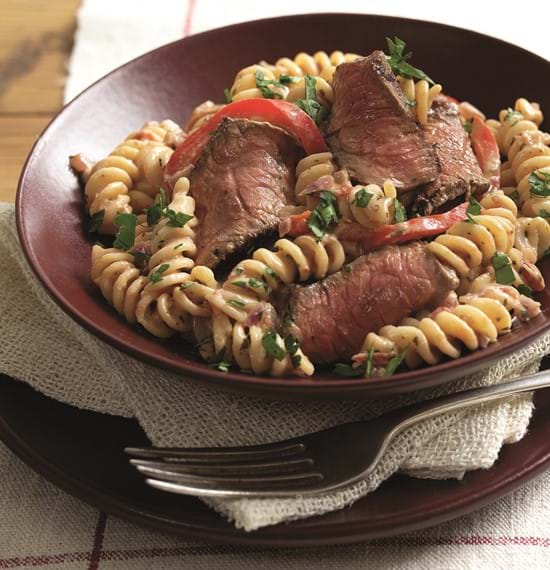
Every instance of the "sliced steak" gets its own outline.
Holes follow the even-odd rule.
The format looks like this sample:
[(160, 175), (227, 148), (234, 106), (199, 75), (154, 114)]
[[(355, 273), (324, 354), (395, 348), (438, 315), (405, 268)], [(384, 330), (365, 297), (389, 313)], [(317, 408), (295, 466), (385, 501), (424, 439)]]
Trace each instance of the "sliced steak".
[(280, 305), (286, 305), (292, 322), (289, 331), (301, 341), (301, 349), (315, 362), (333, 362), (339, 359), (348, 359), (359, 350), (367, 333), (374, 331), (387, 324), (398, 324), (402, 319), (423, 308), (434, 308), (448, 296), (458, 285), (456, 274), (439, 263), (421, 241), (403, 246), (389, 246), (358, 258), (339, 272), (309, 286), (292, 286), (286, 293), (286, 298), (280, 300)]
[(434, 100), (428, 122), (424, 129), (427, 140), (434, 146), (440, 166), (441, 171), (436, 180), (423, 188), (413, 204), (413, 212), (423, 215), (427, 215), (438, 210), (443, 205), (471, 192), (475, 195), (486, 191), (489, 186), (489, 181), (483, 177), (480, 167), (471, 147), (469, 138), (460, 121), (458, 106), (442, 95)]
[(438, 167), (434, 151), (426, 141), (423, 132), (416, 123), (406, 103), (406, 99), (395, 76), (387, 63), (385, 53), (376, 50), (370, 56), (339, 65), (334, 76), (334, 100), (327, 127), (327, 141), (339, 165), (348, 171), (352, 179), (360, 183), (374, 183), (380, 185), (387, 179), (391, 179), (400, 191), (406, 191), (435, 180), (438, 173)]
[(269, 124), (245, 120), (224, 119), (209, 141), (190, 176), (191, 193), (196, 202), (196, 215), (199, 221), (196, 243), (198, 251), (195, 263), (214, 267), (227, 256), (242, 248), (252, 240), (276, 229), (279, 222), (278, 211), (292, 200), (295, 180), (295, 167), (302, 153), (292, 137), (282, 130)]

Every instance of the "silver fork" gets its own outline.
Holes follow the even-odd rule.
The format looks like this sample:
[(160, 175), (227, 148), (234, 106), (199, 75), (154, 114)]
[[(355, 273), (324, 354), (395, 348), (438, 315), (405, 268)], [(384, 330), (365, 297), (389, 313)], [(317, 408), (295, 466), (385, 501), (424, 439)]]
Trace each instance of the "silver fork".
[(130, 461), (146, 477), (146, 483), (155, 488), (174, 493), (204, 497), (237, 498), (308, 496), (333, 492), (351, 485), (365, 478), (375, 468), (383, 454), (397, 434), (418, 423), (438, 415), (520, 393), (550, 387), (550, 369), (535, 374), (497, 385), (461, 392), (400, 409), (368, 421), (349, 423), (304, 436), (269, 444), (242, 447), (208, 448), (125, 448), (126, 453), (133, 457)]

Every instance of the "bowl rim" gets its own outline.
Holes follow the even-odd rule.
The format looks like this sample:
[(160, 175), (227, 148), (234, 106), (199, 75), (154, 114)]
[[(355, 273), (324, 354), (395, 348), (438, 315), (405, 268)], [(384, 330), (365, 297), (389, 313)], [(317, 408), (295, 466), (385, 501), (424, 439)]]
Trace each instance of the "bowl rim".
[[(24, 254), (32, 270), (49, 295), (62, 310), (87, 330), (108, 344), (138, 359), (185, 376), (185, 380), (208, 382), (222, 389), (250, 393), (267, 398), (274, 397), (288, 399), (318, 398), (345, 399), (361, 397), (368, 398), (413, 391), (449, 382), (474, 371), (488, 366), (539, 337), (550, 328), (550, 323), (540, 316), (529, 322), (529, 326), (522, 325), (521, 331), (511, 343), (496, 343), (483, 350), (465, 354), (458, 359), (423, 368), (398, 373), (388, 377), (364, 378), (345, 378), (333, 375), (328, 378), (302, 377), (277, 378), (231, 371), (226, 373), (209, 368), (206, 362), (175, 363), (172, 359), (145, 349), (138, 349), (96, 324), (93, 319), (64, 297), (62, 289), (55, 286), (33, 252), (32, 240), (28, 238), (21, 198), (29, 171), (41, 148), (45, 143), (50, 130), (61, 115), (78, 102), (81, 97), (101, 83), (139, 61), (179, 45), (183, 45), (214, 36), (221, 30), (237, 33), (241, 29), (265, 24), (324, 17), (338, 18), (344, 20), (351, 18), (367, 18), (377, 20), (413, 23), (468, 35), (474, 39), (487, 39), (517, 51), (546, 65), (550, 65), (550, 61), (526, 49), (491, 35), (455, 26), (431, 21), (378, 14), (360, 14), (348, 12), (320, 12), (307, 14), (299, 14), (257, 19), (233, 24), (208, 30), (176, 40), (149, 51), (117, 67), (94, 82), (62, 107), (47, 124), (31, 148), (22, 168), (17, 187), (15, 206), (17, 231)], [(443, 380), (439, 379), (440, 374), (448, 376)], [(133, 327), (130, 323), (123, 322), (126, 327)]]

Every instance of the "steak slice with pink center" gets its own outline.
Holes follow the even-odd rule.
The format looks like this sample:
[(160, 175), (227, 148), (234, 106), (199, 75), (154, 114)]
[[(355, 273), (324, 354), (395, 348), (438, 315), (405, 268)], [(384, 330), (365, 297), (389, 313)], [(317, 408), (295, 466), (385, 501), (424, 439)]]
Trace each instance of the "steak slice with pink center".
[(436, 308), (458, 285), (458, 279), (455, 273), (441, 264), (427, 249), (422, 241), (402, 246), (389, 246), (358, 258), (338, 272), (321, 281), (305, 286), (296, 285), (289, 287), (282, 298), (278, 300), (278, 306), (287, 308), (292, 323), (285, 332), (290, 332), (300, 340), (302, 351), (315, 362), (324, 363), (349, 358), (359, 351), (365, 337), (370, 332), (376, 332), (384, 325), (397, 324), (404, 318), (424, 308)]

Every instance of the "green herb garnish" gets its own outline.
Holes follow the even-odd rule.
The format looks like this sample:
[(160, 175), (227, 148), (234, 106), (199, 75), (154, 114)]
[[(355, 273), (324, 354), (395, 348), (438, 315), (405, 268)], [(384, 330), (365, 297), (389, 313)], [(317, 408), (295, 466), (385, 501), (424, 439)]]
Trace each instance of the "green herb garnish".
[(210, 363), (208, 366), (209, 368), (221, 371), (225, 373), (229, 372), (229, 371), (231, 364), (230, 362), (224, 361), (222, 359), (222, 361)]
[(533, 296), (533, 292), (532, 289), (528, 286), (524, 284), (519, 284), (521, 285), (516, 286), (516, 288), (520, 294), (524, 295), (530, 298), (534, 297)]
[(391, 358), (385, 370), (385, 375), (388, 376), (392, 375), (397, 369), (399, 367), (405, 356), (407, 351), (405, 350), (399, 354)]
[(543, 218), (550, 218), (550, 212), (549, 212), (545, 210), (540, 210), (538, 215)]
[(462, 125), (465, 132), (469, 135), (471, 135), (473, 126), (473, 121), (471, 118), (470, 120), (466, 120)]
[(105, 209), (103, 209), (98, 211), (98, 212), (91, 216), (88, 226), (88, 232), (90, 233), (97, 232), (102, 225), (104, 221)]
[(407, 216), (405, 208), (397, 198), (395, 198), (394, 201), (395, 216), (395, 220), (398, 224), (407, 220)]
[(169, 219), (168, 226), (172, 227), (176, 227), (183, 228), (187, 222), (193, 219), (193, 215), (184, 214), (183, 212), (177, 212), (171, 209), (167, 208), (166, 207), (165, 212), (166, 217)]
[(363, 208), (367, 207), (369, 203), (374, 196), (371, 192), (368, 192), (365, 188), (361, 188), (356, 192), (352, 201), (352, 205), (356, 205), (358, 207)]
[(249, 285), (254, 288), (266, 288), (266, 283), (253, 277), (251, 277), (248, 282)]
[(388, 63), (394, 73), (406, 78), (414, 78), (424, 80), (433, 85), (434, 81), (426, 74), (422, 71), (412, 66), (408, 61), (412, 56), (412, 52), (405, 53), (406, 43), (396, 36), (393, 39), (386, 37), (389, 53), (387, 57)]
[(284, 339), (285, 348), (287, 352), (291, 357), (292, 363), (294, 368), (296, 368), (300, 365), (301, 361), (301, 355), (297, 354), (298, 348), (299, 350), (300, 345), (298, 341), (292, 334), (288, 334)]
[(277, 333), (273, 331), (269, 331), (264, 334), (262, 340), (262, 345), (267, 355), (272, 357), (280, 361), (284, 359), (287, 353), (285, 349), (280, 346), (277, 342)]
[(225, 88), (224, 91), (224, 95), (226, 103), (228, 104), (232, 102), (232, 98), (231, 89), (227, 88)]
[(318, 126), (328, 115), (328, 109), (317, 100), (316, 85), (317, 81), (316, 77), (309, 75), (304, 75), (305, 89), (305, 97), (301, 99), (296, 100), (295, 103), (298, 107), (308, 114), (315, 122)]
[(550, 196), (550, 172), (545, 172), (541, 170), (536, 170), (529, 176), (528, 180), (530, 187), (531, 194), (537, 196), (542, 197), (546, 197)]
[(466, 214), (467, 218), (466, 221), (473, 224), (477, 224), (478, 223), (472, 216), (481, 214), (482, 206), (475, 198), (471, 197), (467, 209)]
[(515, 281), (515, 278), (510, 259), (505, 253), (496, 252), (492, 258), (492, 262), (495, 272), (495, 276), (497, 283), (506, 285), (511, 284)]
[(156, 197), (154, 203), (150, 208), (146, 209), (146, 214), (147, 224), (151, 226), (155, 225), (160, 219), (167, 204), (166, 191), (162, 188), (160, 188), (159, 193)]
[(281, 74), (279, 78), (279, 82), (284, 85), (294, 83), (296, 83), (300, 81), (300, 77), (292, 76), (284, 74)]
[(151, 282), (153, 283), (157, 283), (161, 281), (163, 273), (164, 273), (170, 268), (169, 264), (164, 263), (166, 264), (163, 264), (155, 271), (149, 276)]
[(517, 203), (519, 200), (519, 194), (517, 190), (514, 190), (508, 197), (513, 200), (513, 201)]
[(185, 290), (189, 288), (194, 285), (195, 285), (195, 282), (193, 281), (185, 281), (180, 285), (180, 289), (183, 290)]
[(226, 301), (226, 305), (227, 304), (236, 308), (242, 308), (246, 306), (246, 303), (242, 301), (234, 299), (230, 299)]
[(262, 71), (257, 71), (255, 75), (256, 77), (256, 86), (261, 92), (263, 97), (267, 99), (283, 99), (283, 96), (281, 94), (271, 90), (270, 87), (282, 87), (283, 85), (277, 81), (273, 80), (268, 80), (264, 79), (264, 75)]
[(374, 346), (371, 346), (368, 352), (367, 351), (365, 366), (365, 375), (364, 373), (365, 378), (367, 378), (371, 377), (373, 369)]
[(517, 116), (523, 118), (523, 117), (521, 113), (510, 108), (509, 107), (505, 116), (504, 120), (507, 121), (513, 117), (513, 116)]
[(125, 250), (129, 250), (134, 245), (135, 237), (135, 233), (137, 222), (137, 216), (130, 213), (120, 213), (114, 218), (114, 223), (119, 229), (113, 243), (113, 247)]
[(312, 211), (307, 221), (307, 225), (310, 230), (318, 240), (322, 239), (331, 224), (338, 221), (338, 212), (336, 208), (336, 197), (332, 192), (324, 191), (319, 194), (320, 199), (318, 204)]

